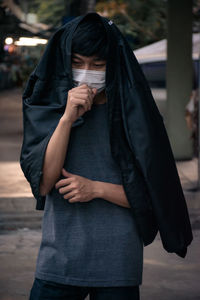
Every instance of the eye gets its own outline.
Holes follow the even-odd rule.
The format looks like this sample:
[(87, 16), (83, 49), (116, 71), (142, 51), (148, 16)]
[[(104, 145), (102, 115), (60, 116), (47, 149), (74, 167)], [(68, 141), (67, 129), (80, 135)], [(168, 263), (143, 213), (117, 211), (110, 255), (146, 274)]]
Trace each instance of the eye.
[(95, 66), (99, 67), (97, 66), (101, 67), (99, 66), (104, 66), (106, 64), (97, 64), (99, 65), (95, 64)]
[[(82, 63), (83, 62), (79, 62), (72, 60), (72, 63), (77, 65), (81, 65)], [(93, 65), (97, 67), (101, 67), (105, 66), (105, 62), (104, 64), (95, 64)]]

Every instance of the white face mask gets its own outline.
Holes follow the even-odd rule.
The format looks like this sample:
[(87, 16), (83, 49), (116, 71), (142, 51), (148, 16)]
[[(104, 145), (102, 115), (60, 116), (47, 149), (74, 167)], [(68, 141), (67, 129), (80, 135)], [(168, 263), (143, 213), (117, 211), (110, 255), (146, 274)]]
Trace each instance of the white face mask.
[(97, 93), (100, 93), (105, 87), (105, 76), (106, 72), (104, 71), (88, 70), (84, 69), (80, 69), (72, 68), (73, 80), (74, 88), (83, 84), (87, 84), (90, 88), (97, 88)]

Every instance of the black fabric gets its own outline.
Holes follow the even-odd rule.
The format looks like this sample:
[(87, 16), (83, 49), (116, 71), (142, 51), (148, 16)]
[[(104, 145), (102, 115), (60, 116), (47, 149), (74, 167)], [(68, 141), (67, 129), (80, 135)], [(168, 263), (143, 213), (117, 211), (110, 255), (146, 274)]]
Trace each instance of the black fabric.
[(29, 296), (29, 300), (53, 300), (57, 299), (62, 300), (70, 299), (77, 300), (84, 300), (89, 295), (91, 300), (113, 300), (111, 299), (118, 300), (140, 300), (140, 286), (124, 286), (96, 287), (84, 286), (86, 287), (75, 285), (69, 285), (59, 284), (55, 282), (40, 279), (36, 277), (34, 280)]
[[(42, 168), (45, 151), (48, 143), (65, 109), (68, 89), (73, 88), (71, 62), (71, 44), (73, 33), (81, 20), (92, 14), (101, 20), (105, 27), (109, 43), (108, 57), (106, 67), (106, 94), (108, 101), (108, 117), (111, 148), (113, 157), (119, 165), (122, 173), (124, 188), (138, 227), (144, 241), (144, 245), (151, 243), (159, 231), (165, 251), (177, 253), (180, 257), (185, 257), (187, 249), (193, 238), (188, 211), (172, 151), (162, 117), (157, 107), (146, 79), (136, 58), (126, 39), (112, 21), (95, 13), (90, 13), (77, 17), (57, 30), (51, 37), (37, 66), (30, 76), (23, 94), (23, 110), (24, 136), (20, 159), (20, 164), (25, 176), (29, 182), (34, 196), (37, 200), (36, 209), (43, 210), (46, 196), (39, 195), (39, 184), (42, 174)], [(74, 122), (73, 126), (80, 126), (84, 121), (84, 115)]]

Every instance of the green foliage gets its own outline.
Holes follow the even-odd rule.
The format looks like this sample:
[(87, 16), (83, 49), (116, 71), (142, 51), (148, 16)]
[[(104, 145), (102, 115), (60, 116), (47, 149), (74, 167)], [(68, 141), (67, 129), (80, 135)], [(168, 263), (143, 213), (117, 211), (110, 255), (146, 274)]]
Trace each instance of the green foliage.
[[(96, 0), (96, 10), (97, 12), (113, 20), (120, 30), (126, 37), (130, 44), (133, 50), (161, 39), (166, 38), (166, 9), (167, 1), (161, 0)], [(37, 14), (39, 22), (42, 22), (56, 27), (61, 25), (62, 16), (70, 14), (69, 8), (71, 3), (75, 3), (75, 0), (28, 0), (28, 11)]]
[(37, 14), (38, 20), (39, 22), (44, 23), (50, 25), (57, 26), (61, 25), (61, 22), (62, 16), (66, 15), (65, 10), (65, 0), (31, 0), (29, 3), (29, 12), (32, 12)]
[(130, 15), (135, 21), (137, 25), (136, 30), (137, 35), (140, 46), (142, 46), (164, 38), (166, 37), (166, 17), (167, 11), (166, 2), (162, 0), (133, 0), (129, 1), (130, 5), (128, 10)]
[(108, 17), (113, 20), (120, 30), (127, 38), (133, 50), (166, 37), (166, 2), (162, 0), (107, 0), (109, 1), (102, 0), (98, 0), (96, 7), (97, 12), (102, 13)]

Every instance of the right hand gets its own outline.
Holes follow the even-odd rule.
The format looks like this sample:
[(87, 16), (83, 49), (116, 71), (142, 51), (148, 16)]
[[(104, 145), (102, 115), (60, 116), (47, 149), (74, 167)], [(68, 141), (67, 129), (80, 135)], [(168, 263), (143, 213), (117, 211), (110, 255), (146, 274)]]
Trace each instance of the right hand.
[(65, 111), (63, 116), (67, 119), (72, 123), (79, 117), (83, 115), (86, 111), (90, 110), (93, 103), (93, 99), (97, 92), (96, 88), (91, 89), (88, 85), (84, 84), (80, 85), (80, 86), (73, 88), (72, 89), (68, 91), (67, 105), (66, 106)]

